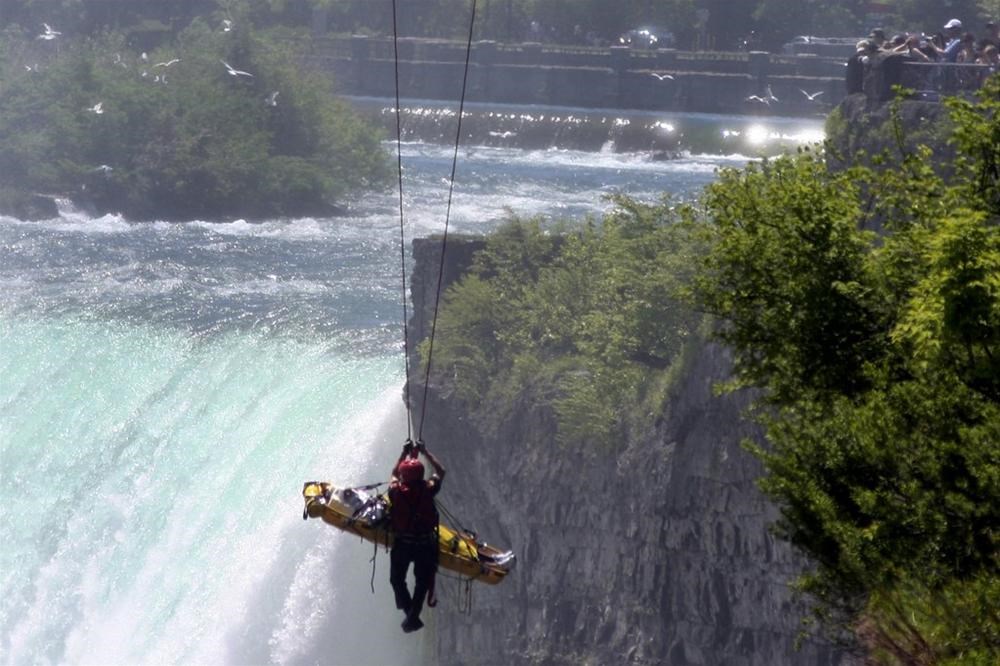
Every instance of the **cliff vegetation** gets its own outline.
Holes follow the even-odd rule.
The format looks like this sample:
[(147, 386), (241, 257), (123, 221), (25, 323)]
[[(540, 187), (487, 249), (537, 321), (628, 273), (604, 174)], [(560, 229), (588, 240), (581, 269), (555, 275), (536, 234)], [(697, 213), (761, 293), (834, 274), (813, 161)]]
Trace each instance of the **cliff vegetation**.
[(625, 440), (630, 428), (647, 426), (652, 416), (661, 412), (670, 382), (670, 372), (701, 318), (677, 298), (691, 259), (677, 222), (685, 212), (669, 205), (645, 206), (620, 198), (618, 210), (599, 223), (592, 221), (579, 230), (544, 230), (539, 220), (514, 219), (488, 239), (469, 274), (448, 292), (439, 325), (441, 341), (436, 362), (458, 398), (467, 404), (487, 432), (506, 419), (522, 400), (550, 405), (557, 415), (558, 440), (575, 439), (606, 447)]
[(133, 219), (206, 219), (327, 214), (355, 190), (383, 185), (389, 173), (377, 132), (333, 98), (327, 81), (302, 70), (285, 42), (268, 38), (237, 17), (234, 26), (199, 19), (149, 53), (132, 48), (123, 33), (109, 32), (71, 39), (59, 34), (50, 40), (26, 42), (21, 36), (7, 32), (4, 93), (0, 101), (0, 190), (12, 202), (32, 192), (66, 197), (103, 212), (120, 212)]
[(702, 313), (711, 314), (711, 331), (734, 351), (735, 372), (730, 387), (755, 387), (760, 397), (753, 413), (766, 428), (767, 443), (748, 446), (766, 465), (762, 486), (782, 510), (777, 532), (808, 556), (814, 566), (800, 578), (800, 587), (815, 601), (815, 618), (830, 633), (863, 649), (877, 663), (994, 663), (1000, 651), (1000, 463), (1000, 133), (1000, 77), (993, 77), (975, 102), (950, 99), (952, 163), (935, 164), (928, 147), (905, 148), (889, 169), (867, 158), (830, 170), (822, 150), (809, 150), (722, 173), (696, 207), (644, 206), (625, 200), (606, 219), (558, 234), (545, 232), (537, 221), (514, 220), (490, 241), (469, 275), (448, 292), (440, 323), (435, 377), (468, 406), (480, 429), (517, 411), (520, 403), (552, 405), (560, 436), (606, 446), (625, 446), (631, 433), (652, 427), (689, 341), (697, 337)]

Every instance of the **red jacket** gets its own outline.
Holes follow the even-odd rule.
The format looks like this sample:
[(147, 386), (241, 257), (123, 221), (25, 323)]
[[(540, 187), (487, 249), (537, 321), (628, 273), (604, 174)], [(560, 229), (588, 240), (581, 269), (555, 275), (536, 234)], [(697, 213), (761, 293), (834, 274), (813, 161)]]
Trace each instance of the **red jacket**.
[(393, 484), (389, 490), (391, 527), (396, 534), (415, 536), (423, 536), (431, 533), (437, 528), (439, 520), (438, 512), (434, 502), (434, 497), (439, 489), (438, 483), (430, 484), (426, 481), (422, 480), (417, 482), (407, 484), (400, 482)]

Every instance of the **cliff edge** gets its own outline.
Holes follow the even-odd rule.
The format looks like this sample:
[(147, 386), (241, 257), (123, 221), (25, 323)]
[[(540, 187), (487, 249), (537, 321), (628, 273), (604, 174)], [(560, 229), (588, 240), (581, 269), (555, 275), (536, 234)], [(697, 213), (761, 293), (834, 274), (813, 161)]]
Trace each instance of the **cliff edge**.
[[(444, 384), (429, 386), (422, 434), (450, 469), (442, 501), (465, 525), (517, 552), (518, 568), (498, 587), (474, 585), (470, 613), (461, 603), (464, 587), (452, 580), (440, 580), (433, 625), (438, 664), (834, 664), (843, 662), (842, 652), (811, 637), (796, 645), (807, 609), (789, 587), (804, 562), (767, 531), (778, 511), (754, 486), (761, 465), (739, 445), (743, 438), (761, 439), (760, 429), (740, 418), (750, 399), (746, 392), (715, 396), (711, 387), (729, 376), (730, 360), (725, 349), (707, 342), (693, 348), (668, 409), (646, 435), (613, 452), (555, 444), (553, 416), (545, 409), (527, 402), (493, 435), (478, 432)], [(429, 335), (440, 262), (440, 240), (414, 240), (415, 265), (411, 283), (414, 311), (409, 328), (417, 341)], [(449, 240), (444, 271), (445, 285), (459, 278), (482, 241)], [(423, 370), (414, 372), (410, 391), (414, 415), (422, 413)], [(421, 368), (415, 354), (410, 367)]]

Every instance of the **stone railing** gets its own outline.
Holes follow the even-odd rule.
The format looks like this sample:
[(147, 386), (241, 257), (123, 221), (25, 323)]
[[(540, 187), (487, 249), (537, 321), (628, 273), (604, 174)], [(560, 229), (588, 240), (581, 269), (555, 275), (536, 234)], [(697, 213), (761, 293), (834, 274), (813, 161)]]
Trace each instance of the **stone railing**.
[[(601, 48), (530, 43), (515, 44), (483, 41), (473, 43), (470, 55), (469, 96), (470, 101), (521, 104), (542, 104), (583, 107), (767, 114), (816, 114), (832, 107), (844, 96), (844, 59), (806, 55), (788, 55), (763, 52), (689, 52), (666, 49), (647, 50), (616, 46)], [(331, 73), (338, 93), (357, 96), (392, 97), (396, 72), (396, 51), (391, 38), (359, 36), (328, 37), (313, 38), (303, 56), (315, 68)], [(467, 44), (453, 41), (407, 38), (398, 40), (398, 72), (403, 97), (452, 100), (458, 97)]]

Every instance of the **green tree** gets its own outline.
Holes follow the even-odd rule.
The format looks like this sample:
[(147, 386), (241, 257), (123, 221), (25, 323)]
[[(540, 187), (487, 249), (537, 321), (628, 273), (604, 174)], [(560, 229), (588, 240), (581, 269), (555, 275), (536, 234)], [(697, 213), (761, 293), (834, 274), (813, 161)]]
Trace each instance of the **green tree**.
[[(319, 214), (357, 189), (382, 185), (389, 174), (377, 134), (329, 94), (322, 78), (301, 70), (290, 52), (254, 31), (245, 16), (236, 15), (238, 29), (223, 32), (216, 24), (197, 20), (169, 46), (143, 55), (129, 49), (123, 36), (113, 34), (90, 40), (67, 41), (58, 57), (35, 71), (21, 71), (0, 101), (0, 186), (16, 190), (46, 192), (85, 200), (102, 210), (119, 211), (136, 218), (163, 217), (174, 219)], [(228, 74), (224, 61), (253, 76)]]
[[(1000, 566), (1000, 332), (1000, 216), (997, 204), (999, 76), (984, 86), (979, 103), (950, 101), (958, 158), (949, 181), (928, 166), (928, 149), (907, 153), (894, 168), (877, 171), (861, 166), (833, 172), (812, 152), (724, 173), (706, 196), (707, 224), (694, 226), (709, 247), (693, 286), (699, 303), (720, 320), (719, 336), (734, 348), (738, 384), (762, 387), (765, 398), (759, 414), (767, 428), (768, 446), (753, 447), (768, 469), (762, 486), (782, 507), (778, 531), (812, 558), (817, 569), (803, 577), (803, 587), (818, 599), (817, 611), (828, 626), (855, 632), (872, 650), (873, 658), (927, 663), (955, 659), (988, 664), (1000, 651), (1000, 617), (987, 592), (996, 589)], [(884, 228), (878, 237), (864, 228)]]

